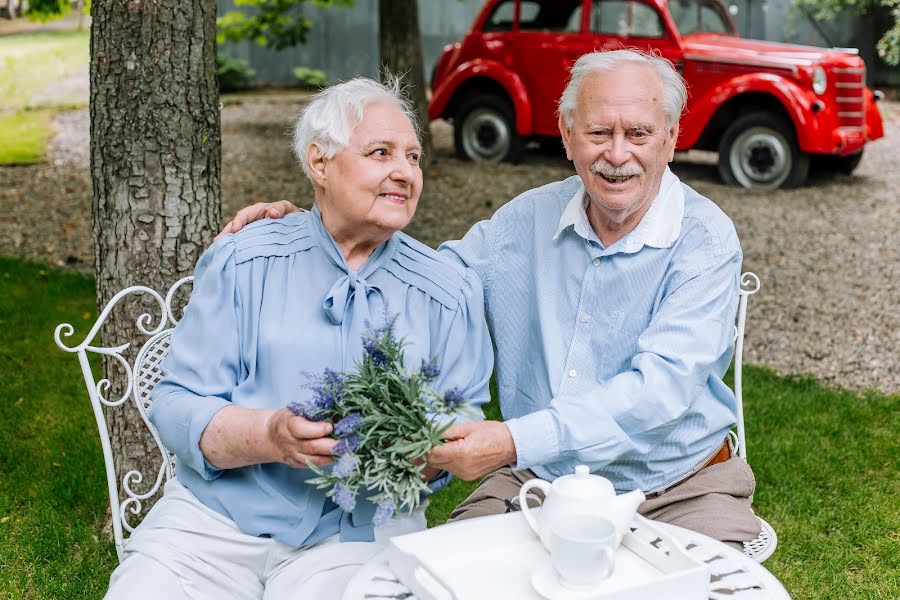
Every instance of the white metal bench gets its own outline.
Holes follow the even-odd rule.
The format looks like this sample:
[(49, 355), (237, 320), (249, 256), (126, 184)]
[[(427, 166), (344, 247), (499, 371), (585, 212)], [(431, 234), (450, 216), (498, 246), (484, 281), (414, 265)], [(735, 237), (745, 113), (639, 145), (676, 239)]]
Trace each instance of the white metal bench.
[[(62, 339), (74, 335), (74, 327), (69, 323), (60, 324), (55, 331), (55, 343), (63, 350), (77, 355), (100, 435), (110, 501), (112, 525), (117, 554), (121, 562), (127, 537), (137, 525), (127, 519), (140, 514), (144, 501), (159, 493), (163, 484), (175, 474), (175, 458), (164, 446), (147, 416), (152, 402), (151, 391), (162, 378), (160, 365), (169, 350), (170, 336), (179, 319), (173, 314), (172, 301), (177, 291), (184, 285), (192, 281), (194, 277), (186, 277), (175, 283), (164, 296), (145, 286), (133, 286), (121, 291), (110, 300), (82, 342), (75, 346), (67, 346)], [(133, 400), (160, 453), (160, 463), (152, 486), (144, 492), (135, 491), (134, 486), (144, 481), (144, 475), (137, 470), (130, 470), (118, 481), (104, 410), (121, 407), (129, 398)], [(149, 314), (141, 314), (136, 320), (137, 330), (145, 340), (141, 343), (133, 361), (126, 358), (131, 342), (111, 347), (102, 347), (93, 345), (113, 309), (128, 296), (146, 294), (156, 302), (161, 314), (158, 322)], [(760, 285), (758, 277), (750, 272), (742, 274), (738, 314), (735, 332), (734, 389), (737, 402), (737, 432), (732, 432), (734, 452), (746, 459), (746, 441), (742, 397), (742, 373), (743, 347), (748, 297), (758, 290)], [(123, 367), (128, 376), (127, 387), (118, 399), (110, 400), (103, 395), (112, 387), (107, 379), (96, 380), (89, 362), (88, 353), (112, 357)], [(768, 558), (777, 546), (775, 531), (761, 518), (762, 530), (758, 538), (745, 544), (744, 553), (761, 563)]]

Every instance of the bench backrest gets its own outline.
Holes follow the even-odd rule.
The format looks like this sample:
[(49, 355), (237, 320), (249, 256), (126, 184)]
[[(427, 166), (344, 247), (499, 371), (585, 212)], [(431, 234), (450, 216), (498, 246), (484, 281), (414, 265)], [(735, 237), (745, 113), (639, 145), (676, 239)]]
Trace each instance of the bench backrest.
[[(153, 289), (143, 286), (130, 287), (116, 294), (104, 308), (87, 335), (77, 346), (67, 346), (62, 339), (74, 335), (74, 327), (66, 322), (57, 326), (54, 335), (56, 343), (60, 348), (77, 356), (94, 414), (101, 442), (110, 501), (112, 526), (117, 553), (121, 562), (126, 537), (138, 524), (129, 522), (129, 515), (139, 515), (144, 501), (159, 493), (163, 484), (174, 475), (175, 458), (164, 446), (148, 417), (151, 404), (151, 392), (162, 377), (161, 362), (168, 352), (171, 333), (179, 319), (174, 313), (172, 303), (177, 291), (186, 284), (192, 282), (193, 277), (186, 277), (176, 282), (163, 297)], [(129, 400), (133, 401), (159, 452), (159, 466), (152, 480), (137, 470), (130, 470), (118, 482), (105, 410), (120, 408)], [(133, 340), (123, 340), (119, 346), (100, 346), (100, 331), (115, 307), (126, 299), (136, 295), (147, 295), (154, 301), (160, 312), (157, 322), (155, 314), (143, 313), (135, 321), (139, 349), (132, 360), (128, 358), (129, 350), (136, 345)], [(113, 387), (108, 379), (96, 379), (89, 360), (89, 354), (105, 356), (115, 360), (127, 374), (125, 389), (118, 398), (110, 399), (104, 395)], [(146, 480), (154, 482), (148, 490), (139, 493), (132, 487)]]

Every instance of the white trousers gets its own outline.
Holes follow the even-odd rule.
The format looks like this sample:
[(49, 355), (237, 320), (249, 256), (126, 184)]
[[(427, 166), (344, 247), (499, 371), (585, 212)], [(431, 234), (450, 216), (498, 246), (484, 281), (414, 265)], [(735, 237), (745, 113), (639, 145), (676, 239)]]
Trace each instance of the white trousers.
[(340, 598), (348, 582), (362, 565), (381, 552), (390, 537), (425, 529), (424, 508), (392, 520), (375, 531), (376, 541), (340, 543), (336, 535), (309, 546), (294, 548), (272, 539), (243, 534), (232, 521), (202, 504), (189, 490), (173, 479), (166, 484), (164, 495), (125, 544), (123, 561), (113, 572), (106, 598), (110, 600), (207, 600), (235, 599), (240, 600), (321, 599)]

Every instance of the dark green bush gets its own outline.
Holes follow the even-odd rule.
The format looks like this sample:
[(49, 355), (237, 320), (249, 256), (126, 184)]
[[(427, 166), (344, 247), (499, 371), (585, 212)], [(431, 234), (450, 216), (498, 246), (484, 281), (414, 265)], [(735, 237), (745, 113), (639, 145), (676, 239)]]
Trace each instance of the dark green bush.
[(250, 82), (255, 73), (255, 69), (251, 68), (246, 60), (234, 58), (218, 53), (216, 61), (216, 74), (219, 90), (221, 92), (232, 92), (246, 89), (250, 86)]

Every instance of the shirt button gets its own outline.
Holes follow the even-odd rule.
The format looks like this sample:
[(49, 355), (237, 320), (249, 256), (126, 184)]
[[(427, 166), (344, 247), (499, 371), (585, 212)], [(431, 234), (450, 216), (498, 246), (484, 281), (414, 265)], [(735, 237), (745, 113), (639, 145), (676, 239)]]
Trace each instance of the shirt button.
[(602, 260), (598, 257), (593, 259), (592, 264), (596, 267), (598, 267), (600, 265), (601, 261)]
[(583, 323), (588, 323), (589, 319), (589, 316), (586, 314), (582, 314), (580, 318), (580, 322)]
[(575, 378), (577, 375), (577, 371), (573, 369), (569, 371), (568, 376), (571, 378)]

